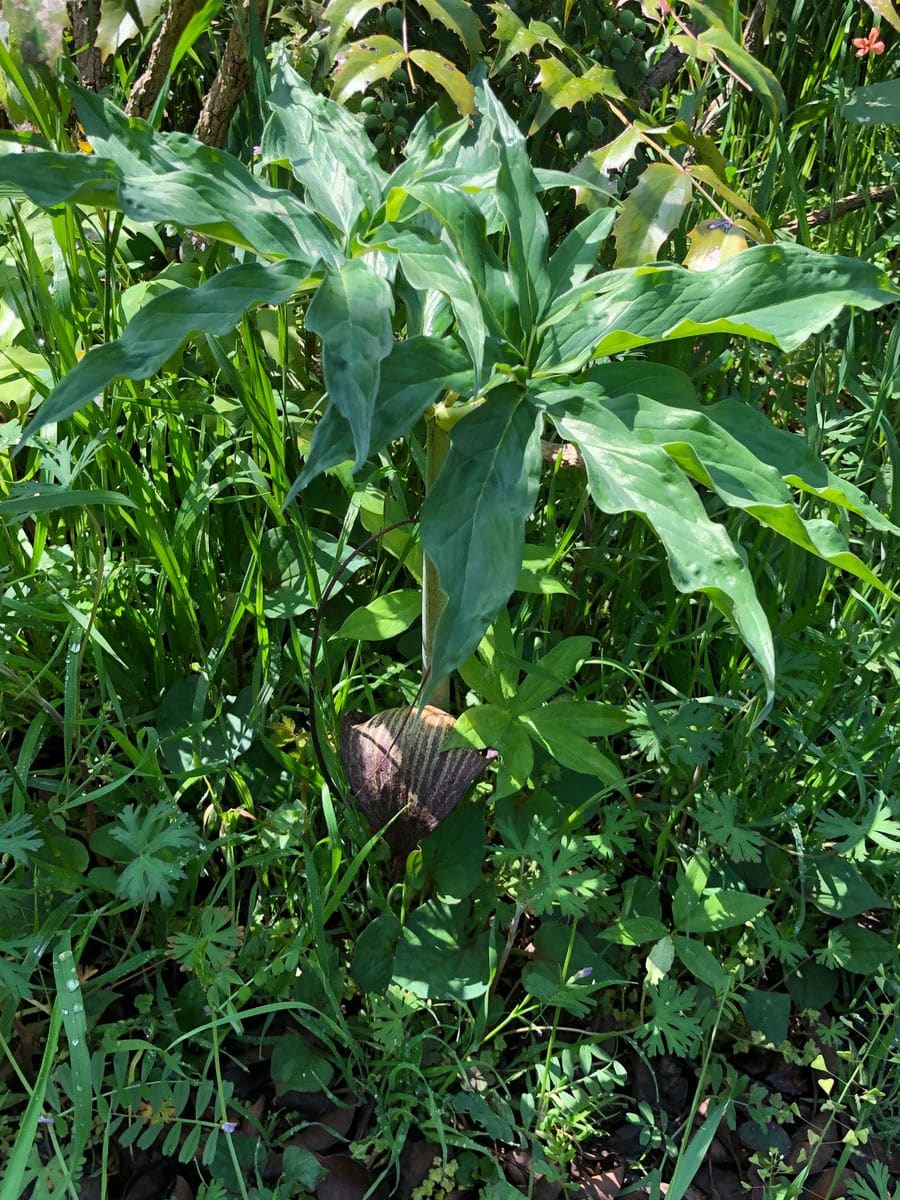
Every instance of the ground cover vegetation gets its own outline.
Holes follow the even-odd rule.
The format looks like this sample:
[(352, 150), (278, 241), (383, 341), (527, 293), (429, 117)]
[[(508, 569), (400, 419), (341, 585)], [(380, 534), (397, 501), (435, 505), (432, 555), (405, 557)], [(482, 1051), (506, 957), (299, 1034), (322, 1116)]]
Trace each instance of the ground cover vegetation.
[(5, 6), (0, 56), (0, 435), (0, 1199), (537, 1196), (890, 1200), (900, 1195), (900, 1042), (898, 1036), (900, 357), (896, 275), (900, 17), (891, 1), (489, 4), (450, 0), (230, 8), (219, 3)]

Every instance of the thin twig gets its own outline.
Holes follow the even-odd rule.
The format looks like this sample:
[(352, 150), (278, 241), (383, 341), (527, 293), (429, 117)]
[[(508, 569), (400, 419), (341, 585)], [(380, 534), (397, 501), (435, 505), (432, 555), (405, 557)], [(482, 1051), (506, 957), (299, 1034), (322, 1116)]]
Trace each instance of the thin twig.
[[(809, 226), (821, 226), (839, 218), (850, 212), (865, 208), (868, 204), (887, 203), (900, 197), (900, 187), (896, 185), (883, 185), (874, 187), (865, 192), (851, 194), (836, 200), (833, 204), (807, 212), (806, 221)], [(799, 222), (795, 220), (786, 223), (783, 227), (787, 232), (796, 233), (799, 227)]]

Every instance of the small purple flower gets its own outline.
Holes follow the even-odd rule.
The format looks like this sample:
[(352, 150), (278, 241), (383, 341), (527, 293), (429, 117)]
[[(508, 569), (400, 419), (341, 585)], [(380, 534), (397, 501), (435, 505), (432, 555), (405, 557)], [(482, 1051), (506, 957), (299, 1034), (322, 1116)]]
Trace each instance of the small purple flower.
[(590, 966), (585, 966), (577, 971), (572, 977), (575, 980), (585, 980), (590, 978), (593, 973), (593, 968)]
[(237, 1128), (237, 1122), (231, 1121), (226, 1121), (221, 1124), (222, 1131), (229, 1135), (234, 1133)]
[(55, 1124), (55, 1117), (48, 1115), (43, 1115), (43, 1114), (38, 1117), (38, 1124), (51, 1126)]

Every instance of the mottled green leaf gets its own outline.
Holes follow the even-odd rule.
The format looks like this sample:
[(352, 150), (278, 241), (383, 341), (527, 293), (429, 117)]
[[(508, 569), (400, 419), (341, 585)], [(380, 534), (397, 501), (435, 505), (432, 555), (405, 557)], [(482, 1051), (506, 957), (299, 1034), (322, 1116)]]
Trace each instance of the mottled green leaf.
[(385, 35), (377, 35), (351, 44), (343, 48), (337, 57), (332, 92), (333, 99), (343, 102), (353, 95), (365, 91), (373, 82), (389, 78), (405, 60), (406, 56), (402, 46), (394, 39)]
[(375, 150), (359, 119), (341, 106), (314, 92), (282, 56), (278, 55), (273, 89), (265, 101), (272, 113), (263, 133), (262, 156), (265, 161), (287, 160), (315, 210), (347, 235), (363, 210), (374, 212), (381, 201), (385, 175), (378, 166)]
[(474, 88), (465, 76), (445, 57), (433, 51), (415, 48), (408, 57), (418, 66), (429, 74), (447, 93), (459, 112), (464, 116), (475, 111)]
[(843, 114), (846, 119), (865, 126), (878, 125), (900, 125), (900, 77), (879, 83), (858, 88), (853, 92), (849, 101), (844, 105)]
[[(382, 362), (378, 396), (374, 407), (370, 432), (370, 453), (376, 453), (390, 442), (404, 436), (445, 389), (464, 394), (472, 385), (472, 370), (468, 358), (458, 343), (449, 338), (434, 338), (419, 336), (394, 344), (388, 357)], [(330, 405), (315, 429), (305, 468), (289, 492), (284, 504), (289, 503), (299, 491), (324, 470), (354, 458), (355, 450), (351, 427), (336, 407)]]

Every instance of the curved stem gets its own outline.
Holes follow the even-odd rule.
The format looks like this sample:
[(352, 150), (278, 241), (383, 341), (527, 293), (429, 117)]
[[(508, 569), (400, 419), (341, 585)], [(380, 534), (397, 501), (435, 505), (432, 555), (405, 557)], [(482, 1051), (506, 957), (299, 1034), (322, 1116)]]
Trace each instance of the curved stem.
[[(426, 554), (423, 559), (422, 610), (422, 655), (423, 679), (427, 679), (433, 657), (434, 632), (447, 598), (441, 589), (436, 566)], [(435, 420), (434, 414), (429, 414), (427, 425), (425, 478), (426, 495), (431, 488), (445, 459), (450, 443), (449, 430)], [(449, 711), (449, 677), (432, 680), (430, 701), (436, 706)]]

